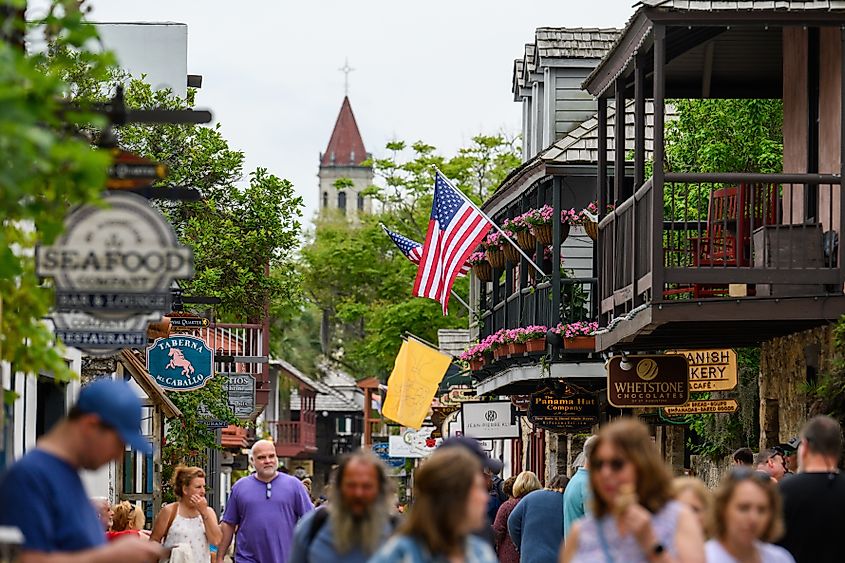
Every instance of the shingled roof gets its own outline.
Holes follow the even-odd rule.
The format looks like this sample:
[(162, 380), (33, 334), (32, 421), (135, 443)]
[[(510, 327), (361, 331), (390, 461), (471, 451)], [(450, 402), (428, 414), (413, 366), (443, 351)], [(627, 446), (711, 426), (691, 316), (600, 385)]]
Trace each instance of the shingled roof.
[(368, 158), (362, 138), (348, 97), (345, 96), (326, 150), (321, 156), (321, 167), (344, 166), (342, 167), (357, 166)]
[(621, 30), (613, 28), (591, 28), (541, 27), (536, 29), (535, 34), (536, 55), (540, 60), (540, 65), (543, 66), (543, 59), (601, 59), (613, 45)]
[(642, 0), (639, 5), (677, 10), (726, 11), (739, 11), (743, 10), (756, 11), (768, 11), (777, 10), (794, 11), (845, 10), (845, 0), (715, 0)]

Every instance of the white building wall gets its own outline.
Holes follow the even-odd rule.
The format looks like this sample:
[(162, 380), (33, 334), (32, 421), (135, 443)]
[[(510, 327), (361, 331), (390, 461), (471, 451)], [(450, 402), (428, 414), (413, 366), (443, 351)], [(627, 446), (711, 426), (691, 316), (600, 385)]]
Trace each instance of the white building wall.
[(188, 29), (186, 24), (171, 22), (156, 23), (138, 22), (121, 22), (111, 23), (95, 23), (105, 48), (114, 52), (120, 67), (136, 78), (146, 75), (145, 79), (154, 89), (171, 88), (176, 95), (183, 98), (187, 95), (187, 43)]

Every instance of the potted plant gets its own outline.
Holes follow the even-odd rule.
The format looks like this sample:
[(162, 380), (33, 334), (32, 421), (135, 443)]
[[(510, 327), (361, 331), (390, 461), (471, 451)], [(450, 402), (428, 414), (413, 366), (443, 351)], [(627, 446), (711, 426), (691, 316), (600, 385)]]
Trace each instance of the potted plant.
[(504, 222), (503, 227), (515, 235), (518, 245), (523, 251), (530, 251), (534, 249), (536, 244), (536, 238), (533, 232), (532, 226), (526, 221), (526, 214), (523, 214)]
[(505, 267), (505, 257), (502, 248), (506, 242), (498, 231), (491, 230), (487, 235), (484, 242), (485, 252), (487, 260), (492, 268), (501, 269)]
[(483, 353), (484, 349), (483, 344), (479, 343), (471, 347), (459, 356), (459, 360), (467, 362), (471, 371), (479, 371), (485, 366), (485, 359)]
[(525, 343), (526, 351), (530, 353), (545, 352), (546, 348), (546, 337), (547, 327), (540, 325), (533, 325), (522, 328), (518, 338), (520, 341)]
[[(593, 240), (597, 240), (598, 234), (598, 206), (597, 202), (592, 202), (578, 214), (579, 223), (583, 226), (588, 236)], [(608, 204), (606, 209), (608, 213), (614, 210), (615, 206), (612, 204)]]
[(526, 351), (526, 346), (524, 341), (520, 340), (520, 338), (523, 328), (517, 328), (509, 331), (509, 341), (507, 345), (509, 356), (522, 356)]
[[(554, 208), (547, 204), (538, 209), (532, 210), (523, 215), (525, 221), (531, 226), (536, 238), (541, 244), (548, 245), (552, 244), (553, 240), (553, 226), (552, 219), (554, 215)], [(573, 209), (569, 209), (561, 211), (561, 244), (568, 237), (572, 224), (578, 224), (578, 213)]]
[(492, 268), (490, 264), (487, 260), (485, 252), (483, 250), (472, 253), (468, 258), (467, 262), (471, 267), (476, 277), (483, 282), (491, 282), (493, 278)]
[(558, 330), (563, 338), (564, 348), (571, 351), (595, 351), (595, 333), (598, 329), (598, 322), (579, 321), (572, 323), (559, 325)]

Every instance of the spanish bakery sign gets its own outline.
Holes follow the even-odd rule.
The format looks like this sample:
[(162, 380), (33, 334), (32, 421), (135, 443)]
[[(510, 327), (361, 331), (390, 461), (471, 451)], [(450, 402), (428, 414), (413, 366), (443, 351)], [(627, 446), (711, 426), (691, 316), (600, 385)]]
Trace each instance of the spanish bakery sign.
[(214, 351), (208, 347), (203, 339), (189, 335), (177, 335), (166, 338), (156, 339), (152, 346), (147, 349), (147, 370), (162, 388), (175, 391), (187, 391), (202, 387), (213, 375)]
[(613, 356), (607, 363), (608, 383), (607, 391), (609, 403), (618, 408), (679, 406), (687, 403), (689, 396), (689, 363), (684, 355), (651, 355), (623, 356)]
[(53, 245), (38, 247), (36, 251), (36, 271), (38, 275), (53, 278), (56, 296), (53, 318), (57, 334), (69, 345), (85, 348), (104, 349), (143, 345), (147, 320), (144, 315), (164, 313), (170, 309), (170, 288), (174, 279), (193, 277), (193, 256), (190, 248), (180, 245), (172, 228), (165, 218), (141, 196), (125, 192), (113, 192), (104, 197), (104, 206), (85, 205), (71, 212), (65, 221), (64, 233)]
[(677, 350), (669, 353), (683, 355), (687, 359), (689, 366), (689, 384), (691, 392), (720, 391), (733, 390), (738, 384), (737, 371), (737, 353), (731, 349), (712, 349), (710, 350)]

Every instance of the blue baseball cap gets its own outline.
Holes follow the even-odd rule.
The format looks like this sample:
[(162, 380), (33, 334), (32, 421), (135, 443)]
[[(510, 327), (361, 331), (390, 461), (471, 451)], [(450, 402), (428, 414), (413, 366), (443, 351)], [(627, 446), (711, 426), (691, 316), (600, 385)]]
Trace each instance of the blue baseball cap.
[(124, 443), (133, 449), (145, 454), (149, 454), (153, 451), (150, 442), (142, 434), (140, 430), (142, 414), (142, 408), (141, 401), (128, 383), (122, 380), (99, 379), (82, 388), (76, 404), (76, 409), (81, 413), (98, 415), (102, 422), (114, 428)]

